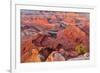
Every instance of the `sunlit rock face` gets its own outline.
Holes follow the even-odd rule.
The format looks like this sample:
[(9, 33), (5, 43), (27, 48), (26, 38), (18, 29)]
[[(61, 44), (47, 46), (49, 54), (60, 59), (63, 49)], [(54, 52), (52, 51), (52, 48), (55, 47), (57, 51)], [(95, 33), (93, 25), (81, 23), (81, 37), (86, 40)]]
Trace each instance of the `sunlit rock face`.
[(83, 12), (71, 12), (53, 11), (46, 11), (32, 10), (28, 10), (22, 9), (20, 14), (20, 18), (21, 38), (21, 63), (36, 62), (47, 62), (62, 61), (79, 60), (88, 60), (89, 58), (89, 52), (90, 54), (89, 47), (89, 34), (90, 36), (89, 30), (90, 22), (89, 17), (89, 13)]

